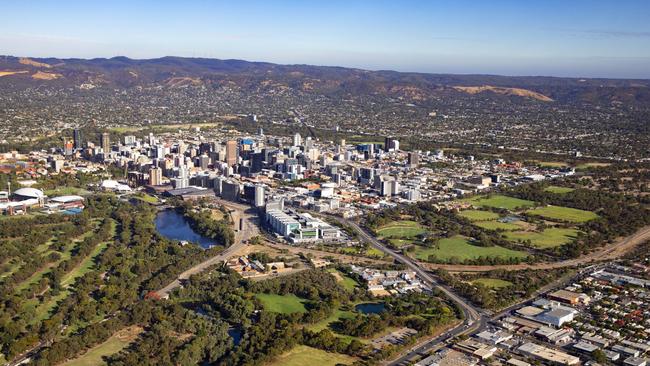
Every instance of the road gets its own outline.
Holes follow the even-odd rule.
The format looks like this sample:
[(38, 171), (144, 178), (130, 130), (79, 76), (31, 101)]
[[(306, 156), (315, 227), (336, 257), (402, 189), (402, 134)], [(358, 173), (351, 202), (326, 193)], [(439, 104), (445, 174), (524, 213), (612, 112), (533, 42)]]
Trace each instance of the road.
[(424, 269), (417, 263), (411, 259), (396, 252), (385, 246), (363, 228), (361, 228), (356, 222), (333, 216), (331, 216), (342, 224), (350, 226), (358, 233), (361, 238), (375, 248), (389, 255), (397, 261), (403, 264), (416, 273), (428, 287), (439, 289), (442, 292), (461, 308), (465, 317), (464, 321), (454, 328), (431, 340), (412, 349), (405, 355), (391, 362), (390, 365), (396, 365), (402, 363), (417, 354), (429, 352), (439, 345), (450, 339), (462, 334), (468, 334), (476, 332), (486, 327), (488, 317), (478, 309), (457, 295), (448, 287), (438, 282)]
[(613, 243), (593, 252), (578, 258), (555, 262), (550, 262), (531, 264), (503, 265), (456, 265), (448, 264), (420, 263), (421, 266), (429, 270), (439, 269), (443, 269), (454, 272), (483, 272), (498, 269), (518, 270), (529, 269), (539, 270), (542, 269), (551, 269), (578, 266), (589, 264), (596, 262), (615, 259), (619, 258), (644, 242), (650, 240), (650, 225), (640, 229), (635, 233), (627, 237), (621, 238)]
[[(231, 214), (235, 227), (235, 239), (234, 244), (227, 248), (219, 254), (204, 261), (183, 272), (173, 281), (163, 288), (155, 292), (161, 297), (165, 299), (175, 289), (181, 286), (182, 282), (191, 276), (202, 272), (214, 265), (220, 263), (237, 254), (244, 248), (246, 241), (259, 234), (259, 229), (257, 223), (258, 217), (253, 208), (249, 206), (219, 199), (215, 199), (215, 202), (222, 205), (231, 210)], [(241, 218), (243, 226), (239, 231), (239, 222)]]

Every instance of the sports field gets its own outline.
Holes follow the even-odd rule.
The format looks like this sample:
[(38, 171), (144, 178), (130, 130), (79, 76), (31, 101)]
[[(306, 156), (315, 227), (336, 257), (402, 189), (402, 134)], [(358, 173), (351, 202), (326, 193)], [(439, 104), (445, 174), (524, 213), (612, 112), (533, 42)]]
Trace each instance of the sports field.
[(545, 191), (553, 193), (561, 194), (573, 192), (575, 189), (567, 187), (554, 186), (551, 186), (547, 187), (543, 190)]
[(347, 355), (329, 352), (303, 345), (299, 345), (279, 356), (273, 361), (267, 364), (267, 366), (302, 366), (306, 365), (331, 366), (340, 365), (338, 364), (349, 365), (354, 363), (357, 359)]
[(466, 218), (471, 221), (482, 221), (495, 220), (499, 218), (499, 214), (493, 212), (481, 210), (465, 210), (458, 213), (459, 216)]
[(466, 200), (468, 202), (478, 206), (490, 207), (511, 210), (522, 207), (532, 207), (534, 204), (534, 202), (506, 196), (502, 195), (493, 195), (495, 196), (488, 197), (480, 196), (471, 198)]
[(472, 245), (467, 238), (460, 236), (442, 239), (439, 242), (437, 248), (433, 247), (431, 248), (418, 246), (415, 251), (415, 257), (420, 260), (427, 261), (430, 255), (434, 255), (438, 261), (447, 261), (455, 257), (458, 261), (478, 259), (479, 257), (506, 258), (523, 258), (527, 256), (525, 252), (513, 250), (499, 246), (489, 247), (483, 247)]
[(508, 239), (512, 241), (523, 241), (530, 240), (532, 246), (542, 249), (561, 246), (570, 242), (576, 237), (579, 232), (578, 230), (570, 228), (549, 228), (539, 232), (532, 232), (534, 231), (526, 232), (522, 231), (516, 232), (509, 232), (505, 234)]
[(265, 309), (271, 312), (287, 314), (294, 313), (304, 313), (306, 310), (303, 304), (304, 300), (292, 294), (285, 295), (267, 294), (254, 294), (262, 303)]
[(414, 221), (408, 220), (402, 220), (400, 221), (395, 221), (378, 229), (377, 232), (379, 236), (387, 238), (397, 238), (404, 239), (413, 238), (417, 236), (426, 232), (426, 229), (418, 223)]
[(522, 226), (516, 223), (502, 222), (496, 221), (486, 221), (474, 222), (474, 225), (490, 230), (496, 230), (513, 231), (522, 229)]
[(593, 212), (572, 208), (549, 205), (544, 207), (539, 207), (525, 212), (529, 214), (547, 219), (581, 223), (599, 218), (599, 216)]
[(507, 287), (512, 285), (512, 283), (508, 281), (499, 279), (491, 278), (481, 278), (471, 281), (472, 284), (480, 284), (486, 287), (495, 289)]

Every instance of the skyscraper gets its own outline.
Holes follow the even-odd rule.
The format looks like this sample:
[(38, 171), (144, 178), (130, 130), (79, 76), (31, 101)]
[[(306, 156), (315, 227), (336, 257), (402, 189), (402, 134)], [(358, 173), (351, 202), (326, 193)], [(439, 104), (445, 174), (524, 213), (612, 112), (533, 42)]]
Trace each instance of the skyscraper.
[(302, 143), (302, 138), (300, 134), (298, 133), (296, 133), (293, 137), (293, 146), (300, 146)]
[(238, 158), (238, 149), (237, 142), (233, 140), (230, 140), (226, 142), (226, 164), (229, 166), (233, 166), (237, 164)]
[(73, 134), (74, 145), (74, 149), (75, 149), (79, 150), (82, 149), (82, 138), (81, 131), (78, 129), (74, 129)]
[(65, 138), (67, 139), (64, 139), (64, 145), (63, 149), (64, 153), (65, 156), (69, 156), (73, 154), (73, 141), (69, 139)]
[(411, 167), (417, 167), (419, 163), (419, 153), (415, 151), (412, 151), (408, 153), (408, 165)]
[(105, 132), (101, 134), (100, 142), (101, 140), (101, 146), (104, 153), (107, 156), (110, 151), (110, 136), (108, 132)]
[(153, 186), (158, 186), (162, 184), (162, 169), (158, 167), (152, 167), (149, 172), (149, 184)]

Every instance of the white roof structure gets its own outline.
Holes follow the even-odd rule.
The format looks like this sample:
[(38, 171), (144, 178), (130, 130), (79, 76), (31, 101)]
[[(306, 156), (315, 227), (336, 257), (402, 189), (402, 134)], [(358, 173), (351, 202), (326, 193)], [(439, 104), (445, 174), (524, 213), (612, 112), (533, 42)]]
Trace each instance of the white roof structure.
[(51, 202), (62, 203), (66, 203), (78, 201), (83, 201), (84, 199), (83, 197), (76, 195), (65, 195), (67, 196), (63, 196), (55, 197), (50, 199)]
[(131, 191), (131, 189), (128, 185), (122, 184), (114, 180), (103, 180), (101, 184), (101, 188), (110, 190), (119, 191)]
[(8, 202), (0, 203), (0, 210), (5, 210), (11, 207), (15, 208), (19, 208), (23, 206), (35, 206), (39, 204), (39, 199), (35, 198), (32, 198), (18, 202)]
[(14, 194), (17, 195), (30, 198), (41, 198), (45, 197), (44, 193), (41, 190), (33, 188), (20, 188), (15, 191)]

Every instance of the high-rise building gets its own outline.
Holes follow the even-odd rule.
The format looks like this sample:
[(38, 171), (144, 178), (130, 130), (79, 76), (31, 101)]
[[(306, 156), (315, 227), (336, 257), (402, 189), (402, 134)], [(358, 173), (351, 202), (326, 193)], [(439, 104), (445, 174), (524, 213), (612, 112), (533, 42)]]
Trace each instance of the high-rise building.
[(124, 136), (124, 144), (129, 146), (137, 144), (136, 143), (136, 136), (132, 135), (126, 135), (128, 136)]
[(385, 138), (384, 147), (384, 151), (388, 152), (389, 151), (395, 151), (399, 150), (399, 141), (391, 137), (387, 137)]
[(237, 164), (238, 158), (238, 149), (237, 142), (233, 140), (230, 140), (226, 142), (226, 164), (229, 166), (233, 166)]
[(199, 167), (203, 170), (207, 170), (209, 166), (210, 158), (206, 155), (204, 154), (198, 157), (198, 167)]
[(65, 156), (71, 156), (73, 153), (74, 145), (72, 140), (68, 139), (64, 139), (63, 150)]
[(82, 135), (80, 130), (78, 129), (74, 129), (73, 134), (74, 145), (74, 149), (80, 150), (81, 148), (82, 150)]
[(152, 167), (149, 171), (149, 185), (156, 186), (162, 185), (162, 169), (158, 167)]
[(105, 155), (107, 155), (110, 151), (110, 136), (108, 132), (105, 132), (101, 134), (101, 136), (100, 140), (102, 149)]
[(261, 207), (265, 206), (265, 189), (263, 185), (256, 185), (255, 188), (255, 192), (254, 203), (255, 207)]
[(251, 159), (251, 172), (254, 173), (259, 173), (263, 168), (264, 161), (264, 157), (265, 157), (263, 152), (257, 152), (259, 153), (254, 153), (250, 155)]
[(408, 165), (411, 167), (417, 167), (419, 163), (419, 153), (415, 151), (412, 151), (408, 153)]
[(296, 133), (293, 137), (293, 146), (300, 146), (302, 143), (302, 138), (300, 134), (298, 133)]

